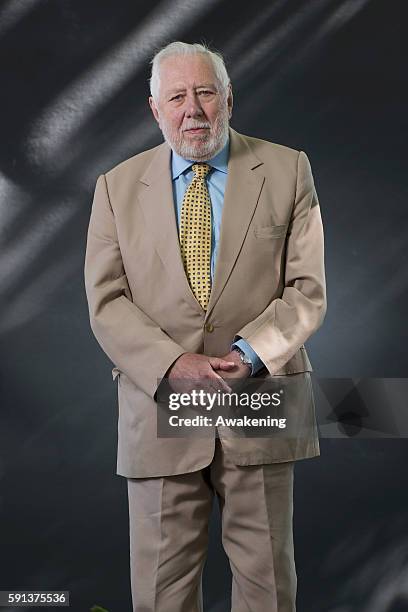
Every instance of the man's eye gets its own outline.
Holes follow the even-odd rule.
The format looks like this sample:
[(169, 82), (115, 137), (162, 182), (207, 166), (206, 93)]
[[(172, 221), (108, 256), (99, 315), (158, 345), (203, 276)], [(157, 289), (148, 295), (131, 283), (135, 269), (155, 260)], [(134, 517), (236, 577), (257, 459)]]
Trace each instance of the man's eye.
[(213, 92), (209, 90), (203, 90), (199, 92), (199, 95), (209, 95), (213, 94)]
[(171, 99), (172, 102), (174, 100), (177, 101), (182, 99), (182, 95), (180, 94), (173, 96)]

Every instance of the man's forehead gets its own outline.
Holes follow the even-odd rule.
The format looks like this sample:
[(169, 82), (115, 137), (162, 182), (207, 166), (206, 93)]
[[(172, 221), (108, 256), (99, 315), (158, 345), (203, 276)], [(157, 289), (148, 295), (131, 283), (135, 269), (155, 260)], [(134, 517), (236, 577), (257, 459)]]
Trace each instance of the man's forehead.
[(216, 80), (216, 75), (211, 61), (201, 55), (194, 55), (192, 56), (171, 56), (161, 61), (160, 68), (160, 78), (163, 83), (169, 84), (173, 87), (187, 82), (190, 84), (197, 80), (207, 84), (211, 83), (215, 84)]

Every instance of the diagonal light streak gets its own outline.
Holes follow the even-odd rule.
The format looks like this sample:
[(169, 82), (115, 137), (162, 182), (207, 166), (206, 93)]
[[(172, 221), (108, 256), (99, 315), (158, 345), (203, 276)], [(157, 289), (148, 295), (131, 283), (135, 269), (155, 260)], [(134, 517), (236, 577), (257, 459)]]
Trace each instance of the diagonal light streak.
[[(354, 610), (347, 602), (354, 601), (357, 596), (360, 600), (359, 608), (363, 612), (387, 612), (392, 609), (396, 599), (408, 601), (408, 564), (406, 528), (406, 519), (402, 512), (400, 515), (385, 517), (381, 520), (370, 524), (370, 531), (367, 530), (367, 524), (361, 524), (357, 527), (351, 528), (351, 532), (343, 535), (341, 540), (333, 547), (325, 561), (325, 572), (323, 576), (326, 580), (338, 576), (345, 568), (354, 570), (348, 572), (349, 576), (332, 595), (333, 612), (337, 610)], [(382, 535), (386, 533), (387, 543)]]
[(29, 146), (36, 151), (33, 163), (39, 165), (52, 162), (54, 156), (61, 151), (73, 136), (78, 133), (87, 120), (103, 105), (113, 98), (116, 94), (132, 77), (138, 70), (146, 68), (146, 64), (155, 48), (201, 18), (202, 14), (209, 11), (220, 0), (208, 0), (204, 2), (195, 2), (191, 0), (163, 0), (135, 30), (100, 59), (92, 67), (59, 93), (56, 99), (42, 111), (41, 115), (36, 119), (27, 138)]
[[(234, 62), (234, 66), (231, 72), (232, 77), (236, 80), (252, 74), (255, 67), (266, 59), (270, 64), (279, 59), (277, 70), (274, 74), (275, 79), (278, 72), (283, 72), (289, 64), (297, 64), (297, 57), (305, 55), (305, 51), (310, 52), (320, 45), (322, 41), (334, 33), (334, 31), (342, 27), (367, 5), (370, 0), (346, 0), (338, 7), (338, 1), (329, 0), (325, 2), (306, 4), (296, 13), (265, 36), (239, 59)], [(283, 51), (289, 46), (293, 46), (293, 41), (301, 40), (300, 31), (320, 13), (327, 10), (329, 4), (334, 5), (329, 17), (324, 20), (321, 26), (313, 30), (313, 34), (299, 46), (297, 50), (284, 56)]]
[[(273, 62), (278, 54), (281, 63), (284, 49), (295, 41), (300, 39), (299, 33), (309, 22), (316, 18), (316, 15), (325, 9), (330, 0), (325, 1), (327, 2), (312, 3), (305, 4), (301, 9), (294, 13), (285, 21), (279, 24), (266, 35), (248, 49), (237, 58), (231, 71), (231, 75), (235, 81), (248, 75), (251, 76), (254, 69), (261, 61), (267, 58), (270, 63)], [(291, 56), (287, 56), (285, 64), (291, 60)]]
[[(6, 247), (2, 247), (0, 285), (0, 292), (3, 296), (6, 291), (12, 286), (21, 281), (24, 273), (49, 246), (55, 239), (56, 233), (63, 229), (66, 224), (76, 212), (76, 208), (69, 202), (64, 202), (58, 205), (56, 204), (49, 208), (46, 213), (39, 216), (37, 224), (29, 226), (22, 239), (12, 242)], [(26, 205), (30, 205), (27, 199)]]
[(261, 28), (265, 26), (265, 23), (278, 13), (281, 9), (287, 5), (287, 0), (277, 0), (268, 6), (264, 7), (262, 11), (252, 19), (252, 21), (246, 25), (244, 29), (239, 29), (236, 34), (228, 43), (224, 51), (225, 57), (235, 57), (248, 52), (248, 47), (252, 46), (254, 40), (257, 40), (258, 36), (257, 31)]
[(33, 8), (35, 4), (38, 4), (38, 0), (9, 0), (1, 10), (0, 13), (0, 35), (2, 35), (16, 24)]
[[(29, 199), (27, 193), (18, 185), (2, 173), (0, 173), (0, 218), (1, 222), (0, 229), (0, 240), (6, 240), (7, 228), (16, 218), (25, 207)], [(0, 241), (3, 254), (4, 252)]]
[(41, 273), (26, 279), (19, 278), (21, 289), (17, 294), (7, 301), (6, 307), (2, 309), (2, 315), (0, 321), (0, 334), (8, 334), (15, 328), (23, 325), (40, 315), (43, 311), (50, 307), (50, 303), (59, 289), (65, 287), (70, 278), (74, 276), (77, 266), (77, 257), (72, 255), (54, 261), (48, 265)]
[(321, 44), (322, 41), (333, 35), (335, 31), (341, 28), (354, 18), (371, 0), (345, 0), (342, 4), (333, 10), (330, 15), (317, 29), (313, 34), (313, 38), (310, 38), (304, 46), (302, 51), (311, 49)]

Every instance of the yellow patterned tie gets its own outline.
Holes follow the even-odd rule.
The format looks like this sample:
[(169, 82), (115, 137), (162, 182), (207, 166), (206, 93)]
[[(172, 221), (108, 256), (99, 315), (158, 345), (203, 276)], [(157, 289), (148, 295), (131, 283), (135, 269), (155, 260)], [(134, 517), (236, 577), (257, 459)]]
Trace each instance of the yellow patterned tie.
[(205, 311), (207, 309), (211, 288), (211, 273), (210, 269), (211, 251), (211, 202), (206, 182), (206, 177), (210, 170), (210, 165), (203, 163), (197, 163), (192, 166), (194, 176), (184, 195), (182, 206), (179, 232), (181, 253), (184, 267), (192, 290), (196, 298)]

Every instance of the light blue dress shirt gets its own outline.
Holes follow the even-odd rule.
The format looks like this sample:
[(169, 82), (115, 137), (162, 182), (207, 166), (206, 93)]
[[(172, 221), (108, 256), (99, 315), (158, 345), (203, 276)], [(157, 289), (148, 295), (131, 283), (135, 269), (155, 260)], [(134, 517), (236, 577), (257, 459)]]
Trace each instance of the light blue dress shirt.
[[(211, 201), (212, 210), (211, 274), (211, 280), (213, 281), (220, 237), (221, 221), (228, 170), (229, 148), (229, 140), (223, 149), (215, 156), (206, 162), (212, 167), (207, 177), (207, 184)], [(171, 161), (171, 166), (173, 193), (175, 205), (177, 223), (178, 229), (180, 221), (182, 204), (185, 192), (192, 180), (194, 175), (192, 168), (193, 161), (184, 159), (172, 150)], [(264, 365), (261, 360), (249, 344), (244, 339), (239, 339), (232, 345), (239, 347), (251, 361), (252, 365), (252, 375), (261, 369)]]

